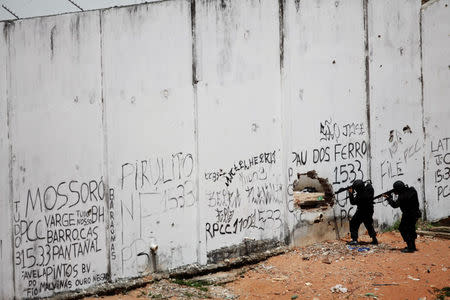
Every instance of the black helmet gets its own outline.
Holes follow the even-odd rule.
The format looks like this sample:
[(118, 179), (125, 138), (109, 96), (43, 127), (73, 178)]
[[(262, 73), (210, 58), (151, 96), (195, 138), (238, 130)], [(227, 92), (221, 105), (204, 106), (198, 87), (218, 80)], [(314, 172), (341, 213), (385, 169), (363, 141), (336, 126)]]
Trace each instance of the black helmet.
[(399, 193), (397, 192), (401, 192), (405, 187), (405, 184), (401, 181), (399, 180), (395, 182), (394, 182), (393, 186), (394, 192)]
[(357, 190), (362, 190), (364, 186), (364, 182), (361, 180), (355, 180), (353, 183), (352, 187), (356, 190), (359, 191)]

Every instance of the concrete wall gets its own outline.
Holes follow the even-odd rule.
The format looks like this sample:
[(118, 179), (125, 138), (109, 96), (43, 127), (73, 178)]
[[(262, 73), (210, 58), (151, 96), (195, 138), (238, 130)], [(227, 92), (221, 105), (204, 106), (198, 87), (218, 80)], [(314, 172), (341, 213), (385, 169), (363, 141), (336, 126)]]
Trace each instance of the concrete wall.
[[(423, 202), (423, 149), (424, 141), (422, 123), (422, 113), (420, 45), (420, 1), (400, 0), (381, 0), (379, 1), (369, 1), (368, 10), (369, 19), (368, 28), (369, 48), (370, 108), (371, 176), (375, 191), (379, 192), (392, 189), (392, 183), (399, 179), (407, 184), (416, 188), (421, 206)], [(394, 210), (384, 202), (375, 213), (380, 223), (388, 223), (399, 214), (399, 210)]]
[[(449, 215), (446, 163), (448, 116), (448, 66), (443, 62), (448, 55), (447, 35), (448, 20), (448, 0), (435, 1), (423, 10), (421, 63), (420, 1), (247, 1), (175, 0), (134, 6), (2, 23), (0, 50), (0, 223), (1, 299), (49, 296), (57, 292), (83, 289), (99, 283), (197, 263), (204, 264), (263, 250), (284, 243), (299, 245), (321, 239), (331, 239), (348, 234), (348, 220), (355, 211), (343, 194), (338, 195), (333, 206), (322, 210), (301, 210), (293, 206), (292, 185), (296, 175), (314, 169), (337, 189), (359, 179), (371, 179), (377, 193), (391, 188), (393, 181), (401, 179), (417, 188), (422, 202), (426, 199), (427, 216), (432, 220)], [(400, 211), (377, 204), (374, 210), (378, 225), (392, 224)], [(421, 64), (424, 78), (422, 99)], [(424, 173), (426, 194), (423, 199)]]
[(310, 233), (308, 229), (313, 227), (309, 221), (314, 220), (316, 215), (324, 214), (328, 221), (320, 224), (327, 224), (327, 238), (335, 237), (335, 217), (339, 227), (347, 224), (348, 217), (354, 213), (345, 193), (338, 194), (334, 208), (324, 212), (303, 212), (293, 207), (292, 183), (297, 177), (297, 173), (304, 173), (314, 168), (319, 175), (328, 179), (335, 189), (349, 185), (356, 179), (367, 180), (370, 176), (368, 170), (368, 128), (366, 108), (365, 77), (365, 50), (364, 5), (363, 1), (303, 1), (299, 2), (287, 1), (285, 6), (284, 25), (283, 99), (286, 149), (288, 193), (289, 224), (294, 227), (293, 236), (295, 244), (300, 244)]
[(423, 58), (422, 63), (423, 69), (424, 121), (426, 138), (425, 151), (425, 191), (427, 216), (431, 221), (448, 216), (450, 209), (450, 147), (449, 143), (450, 137), (448, 123), (450, 112), (450, 103), (449, 99), (450, 91), (450, 65), (448, 59), (450, 55), (450, 0), (431, 1), (422, 9), (422, 50)]
[(197, 261), (197, 161), (194, 122), (195, 118), (192, 79), (192, 45), (190, 7), (189, 1), (169, 1), (156, 4), (108, 10), (102, 14), (102, 48), (105, 132), (108, 176), (108, 180), (111, 191), (110, 199), (111, 223), (115, 228), (110, 230), (111, 240), (111, 265), (113, 278), (136, 276), (147, 270), (148, 256), (136, 256), (141, 252), (149, 253), (151, 244), (158, 245), (158, 268), (167, 269)]
[(10, 36), (9, 55), (9, 87), (8, 92), (9, 134), (11, 144), (12, 202), (15, 275), (15, 293), (17, 297), (47, 296), (57, 291), (79, 289), (95, 283), (96, 276), (104, 277), (108, 270), (108, 249), (106, 241), (107, 213), (103, 174), (103, 150), (101, 69), (100, 52), (100, 20), (98, 11), (93, 13), (70, 15), (14, 22), (6, 31)]
[(202, 263), (206, 253), (207, 261), (214, 260), (212, 251), (228, 245), (239, 244), (246, 238), (258, 240), (265, 239), (282, 239), (284, 231), (284, 206), (282, 190), (281, 115), (279, 56), (278, 3), (274, 1), (197, 1), (195, 14), (197, 45), (195, 58), (197, 65), (196, 70), (198, 113), (198, 130), (199, 163), (200, 235), (202, 243), (200, 259)]

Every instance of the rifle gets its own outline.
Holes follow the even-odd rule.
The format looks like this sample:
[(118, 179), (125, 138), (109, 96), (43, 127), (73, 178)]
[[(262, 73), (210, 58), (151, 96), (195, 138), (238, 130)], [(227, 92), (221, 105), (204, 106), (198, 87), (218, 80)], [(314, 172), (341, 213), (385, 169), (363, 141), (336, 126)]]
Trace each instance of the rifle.
[[(337, 190), (334, 194), (336, 195), (347, 190), (351, 188), (352, 189), (353, 189), (353, 185), (348, 185), (350, 186), (343, 187)], [(367, 182), (371, 183), (371, 181), (369, 180), (363, 181), (364, 184), (369, 183)]]
[[(390, 189), (392, 190), (389, 190), (378, 195), (373, 198), (373, 200), (375, 200), (384, 196), (384, 195), (389, 196), (394, 192), (394, 189)], [(384, 202), (387, 199), (384, 199), (381, 201), (374, 202), (375, 204)]]
[(351, 184), (350, 186), (344, 187), (341, 188), (337, 190), (334, 194), (336, 195), (347, 190), (351, 188), (353, 188), (353, 187)]

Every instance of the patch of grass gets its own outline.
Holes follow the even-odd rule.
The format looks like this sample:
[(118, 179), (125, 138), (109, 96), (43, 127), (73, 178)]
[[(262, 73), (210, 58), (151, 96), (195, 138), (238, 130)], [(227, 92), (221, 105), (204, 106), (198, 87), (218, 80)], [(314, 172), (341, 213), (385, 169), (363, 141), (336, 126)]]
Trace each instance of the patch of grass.
[(178, 279), (174, 279), (173, 282), (174, 283), (181, 285), (192, 287), (199, 289), (200, 291), (207, 292), (209, 288), (205, 287), (211, 285), (211, 284), (205, 281), (199, 280), (200, 281), (188, 280)]
[(187, 292), (182, 293), (187, 297), (190, 298), (196, 295), (194, 295), (194, 294)]
[(450, 297), (450, 287), (445, 287), (441, 289), (435, 289), (435, 291), (437, 294), (436, 296), (438, 300), (444, 300), (448, 298), (446, 297)]
[(399, 219), (397, 219), (392, 226), (389, 226), (383, 230), (383, 232), (387, 232), (398, 231), (401, 220)]
[(416, 229), (421, 228), (419, 229), (425, 230), (429, 230), (434, 227), (438, 227), (439, 225), (435, 223), (435, 224), (425, 221), (419, 220), (416, 225)]

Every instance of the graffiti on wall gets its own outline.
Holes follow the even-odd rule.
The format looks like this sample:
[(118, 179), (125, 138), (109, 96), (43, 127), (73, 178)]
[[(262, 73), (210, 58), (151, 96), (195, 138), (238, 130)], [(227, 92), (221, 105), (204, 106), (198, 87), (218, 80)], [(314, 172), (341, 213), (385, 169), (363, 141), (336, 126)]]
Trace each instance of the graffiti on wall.
[(389, 133), (388, 145), (384, 152), (388, 154), (385, 155), (385, 159), (380, 162), (380, 172), (379, 176), (382, 190), (385, 190), (391, 182), (396, 180), (406, 174), (406, 170), (408, 163), (416, 157), (422, 149), (419, 139), (413, 133), (410, 127), (407, 125), (400, 130), (391, 130)]
[[(367, 180), (366, 166), (368, 147), (366, 139), (366, 129), (363, 122), (338, 122), (329, 118), (319, 122), (319, 139), (314, 147), (299, 149), (291, 153), (288, 171), (288, 206), (289, 212), (293, 215), (296, 222), (301, 221), (303, 212), (294, 207), (293, 194), (293, 182), (296, 178), (296, 174), (325, 165), (330, 167), (328, 174), (320, 174), (322, 177), (328, 175), (328, 180), (333, 186), (335, 190), (342, 186), (348, 186), (358, 179)], [(342, 193), (336, 196), (337, 210), (340, 216), (341, 222), (351, 217), (353, 207), (349, 207), (349, 202), (346, 193)]]
[(431, 150), (432, 160), (430, 164), (430, 168), (434, 175), (434, 182), (435, 194), (437, 201), (442, 201), (443, 199), (447, 199), (450, 195), (450, 188), (449, 184), (450, 176), (450, 154), (449, 143), (450, 137), (445, 137), (434, 141), (432, 141), (430, 146)]
[(196, 203), (195, 187), (194, 158), (191, 153), (177, 152), (164, 156), (154, 157), (121, 163), (119, 186), (114, 189), (114, 197), (115, 207), (111, 212), (116, 226), (120, 227), (120, 246), (114, 250), (119, 252), (120, 274), (124, 273), (127, 266), (142, 273), (148, 265), (147, 256), (137, 256), (142, 252), (147, 253), (151, 244), (159, 244), (156, 229), (162, 217), (167, 216), (173, 212), (180, 211), (194, 207)]
[(210, 188), (206, 191), (207, 215), (212, 217), (205, 224), (206, 241), (226, 235), (237, 235), (247, 231), (260, 232), (270, 230), (278, 230), (282, 224), (281, 214), (282, 196), (282, 186), (275, 172), (274, 168), (279, 159), (277, 150), (252, 155), (236, 162), (230, 167), (211, 172), (205, 172), (204, 178)]
[(22, 284), (24, 297), (38, 297), (48, 295), (54, 292), (79, 288), (107, 280), (109, 275), (103, 270), (95, 270), (95, 261), (106, 261), (107, 250), (104, 236), (106, 210), (105, 206), (106, 188), (102, 178), (86, 181), (70, 179), (49, 185), (28, 188), (24, 197), (19, 197), (13, 204), (13, 227), (14, 259), (16, 274)]

